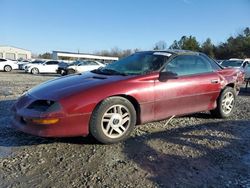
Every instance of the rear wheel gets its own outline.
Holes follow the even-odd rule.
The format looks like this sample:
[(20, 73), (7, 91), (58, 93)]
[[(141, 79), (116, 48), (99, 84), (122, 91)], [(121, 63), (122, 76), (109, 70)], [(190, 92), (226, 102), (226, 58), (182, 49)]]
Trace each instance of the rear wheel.
[(36, 68), (32, 68), (31, 71), (32, 74), (39, 74), (39, 70)]
[(92, 115), (90, 122), (90, 132), (99, 142), (107, 144), (110, 143), (114, 143), (125, 140), (127, 138), (128, 138), (133, 130), (136, 123), (136, 112), (131, 102), (124, 98), (120, 97), (110, 97), (103, 101), (97, 106)]
[(235, 105), (236, 93), (234, 89), (230, 87), (226, 87), (221, 93), (218, 99), (217, 100), (217, 105), (216, 109), (212, 110), (211, 113), (213, 116), (221, 118), (226, 118), (230, 116), (233, 112)]
[(9, 65), (5, 65), (7, 66), (4, 66), (4, 71), (6, 72), (10, 72), (12, 69), (13, 68)]

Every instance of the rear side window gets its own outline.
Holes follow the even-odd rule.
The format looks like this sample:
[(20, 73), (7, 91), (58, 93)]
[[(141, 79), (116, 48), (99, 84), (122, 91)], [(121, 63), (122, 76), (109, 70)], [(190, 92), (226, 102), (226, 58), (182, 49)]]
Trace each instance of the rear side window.
[(92, 61), (87, 61), (87, 65), (98, 65), (96, 62)]
[(54, 61), (49, 61), (45, 63), (48, 65), (56, 65), (60, 62)]
[(181, 55), (176, 57), (172, 60), (165, 66), (164, 71), (168, 71), (176, 74), (179, 76), (183, 76), (190, 75), (206, 73), (211, 72), (213, 71), (212, 67), (209, 61), (208, 61), (200, 56), (194, 55)]

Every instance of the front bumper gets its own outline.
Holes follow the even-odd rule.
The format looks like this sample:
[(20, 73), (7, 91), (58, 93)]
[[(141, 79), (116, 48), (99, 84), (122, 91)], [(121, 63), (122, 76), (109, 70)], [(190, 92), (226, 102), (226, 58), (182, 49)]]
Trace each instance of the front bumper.
[[(84, 136), (88, 135), (89, 130), (88, 129), (88, 124), (90, 116), (91, 115), (84, 114), (86, 115), (80, 115), (67, 117), (59, 118), (59, 119), (58, 123), (53, 124), (49, 125), (43, 125), (28, 123), (23, 121), (23, 117), (19, 115), (15, 114), (15, 115), (12, 119), (12, 127), (23, 132), (34, 135), (44, 137), (67, 137), (80, 136)], [(33, 117), (28, 117), (31, 118)]]
[[(69, 114), (64, 112), (62, 108), (59, 112), (40, 112), (33, 109), (27, 108), (30, 104), (36, 100), (38, 100), (28, 94), (27, 94), (18, 99), (18, 101), (13, 105), (12, 109), (14, 113), (14, 117), (12, 119), (12, 127), (21, 131), (27, 133), (38, 136), (47, 137), (65, 137), (80, 136), (84, 136), (88, 135), (89, 131), (89, 122), (91, 114), (90, 113), (82, 114)], [(56, 123), (50, 124), (38, 124), (28, 120), (33, 119), (54, 119), (53, 118), (60, 119)]]

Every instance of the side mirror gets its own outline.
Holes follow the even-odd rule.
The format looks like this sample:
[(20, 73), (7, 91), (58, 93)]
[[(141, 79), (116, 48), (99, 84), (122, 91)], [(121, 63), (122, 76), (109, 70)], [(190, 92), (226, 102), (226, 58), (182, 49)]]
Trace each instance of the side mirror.
[(177, 79), (178, 77), (178, 75), (177, 74), (170, 71), (165, 71), (167, 72), (160, 72), (159, 77), (159, 81), (163, 82), (168, 80), (171, 79)]

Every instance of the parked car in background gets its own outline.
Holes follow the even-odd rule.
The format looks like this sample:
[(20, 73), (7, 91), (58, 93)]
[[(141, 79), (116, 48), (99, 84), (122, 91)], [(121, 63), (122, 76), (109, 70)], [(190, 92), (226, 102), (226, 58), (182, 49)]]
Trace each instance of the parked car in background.
[(13, 106), (14, 118), (13, 116), (12, 126), (24, 132), (45, 137), (53, 137), (86, 136), (91, 133), (98, 141), (105, 143), (114, 143), (124, 140), (129, 137), (135, 126), (148, 122), (156, 121), (176, 116), (204, 111), (210, 111), (213, 116), (224, 118), (229, 117), (233, 112), (237, 95), (239, 93), (240, 85), (243, 81), (244, 73), (239, 69), (230, 68), (224, 69), (213, 60), (202, 53), (188, 51), (174, 50), (166, 51), (150, 51), (138, 52), (118, 61), (101, 68), (90, 71), (84, 74), (75, 74), (50, 81), (37, 86), (21, 96)]
[(220, 64), (225, 60), (215, 60)]
[(229, 60), (225, 60), (222, 62), (221, 63), (222, 66), (225, 67), (240, 69), (240, 68), (244, 69), (245, 73), (245, 79), (249, 79), (250, 77), (250, 67), (249, 69), (250, 65), (249, 64), (250, 62), (242, 59), (231, 59)]
[(50, 61), (46, 61), (42, 63), (32, 63), (28, 66), (26, 66), (25, 71), (25, 72), (34, 74), (45, 73), (58, 73), (56, 72), (58, 68), (59, 61), (53, 60), (48, 60)]
[(97, 61), (86, 60), (84, 61), (79, 61), (71, 65), (66, 68), (66, 73), (69, 74), (76, 73), (80, 73), (84, 72), (89, 71), (100, 68), (100, 67), (104, 67), (105, 65)]
[(0, 59), (0, 70), (2, 71), (9, 72), (14, 69), (18, 69), (18, 66), (17, 61), (7, 59), (1, 58)]
[(246, 79), (250, 80), (250, 62), (249, 60), (246, 68), (245, 71), (245, 79)]
[(243, 60), (225, 60), (221, 62), (220, 65), (222, 65), (224, 67), (238, 68), (242, 66), (243, 62)]
[(60, 62), (58, 66), (57, 73), (62, 75), (62, 76), (67, 74), (67, 67), (79, 64), (81, 62), (79, 61), (75, 61), (71, 63)]
[(22, 60), (18, 60), (18, 64), (17, 62), (19, 69), (20, 70), (24, 70), (24, 66), (31, 62), (30, 60), (24, 60), (26, 59)]
[(23, 70), (24, 70), (28, 69), (26, 68), (32, 66), (34, 64), (41, 64), (45, 62), (44, 60), (33, 60), (35, 61), (31, 61), (31, 62), (26, 64), (22, 66)]

